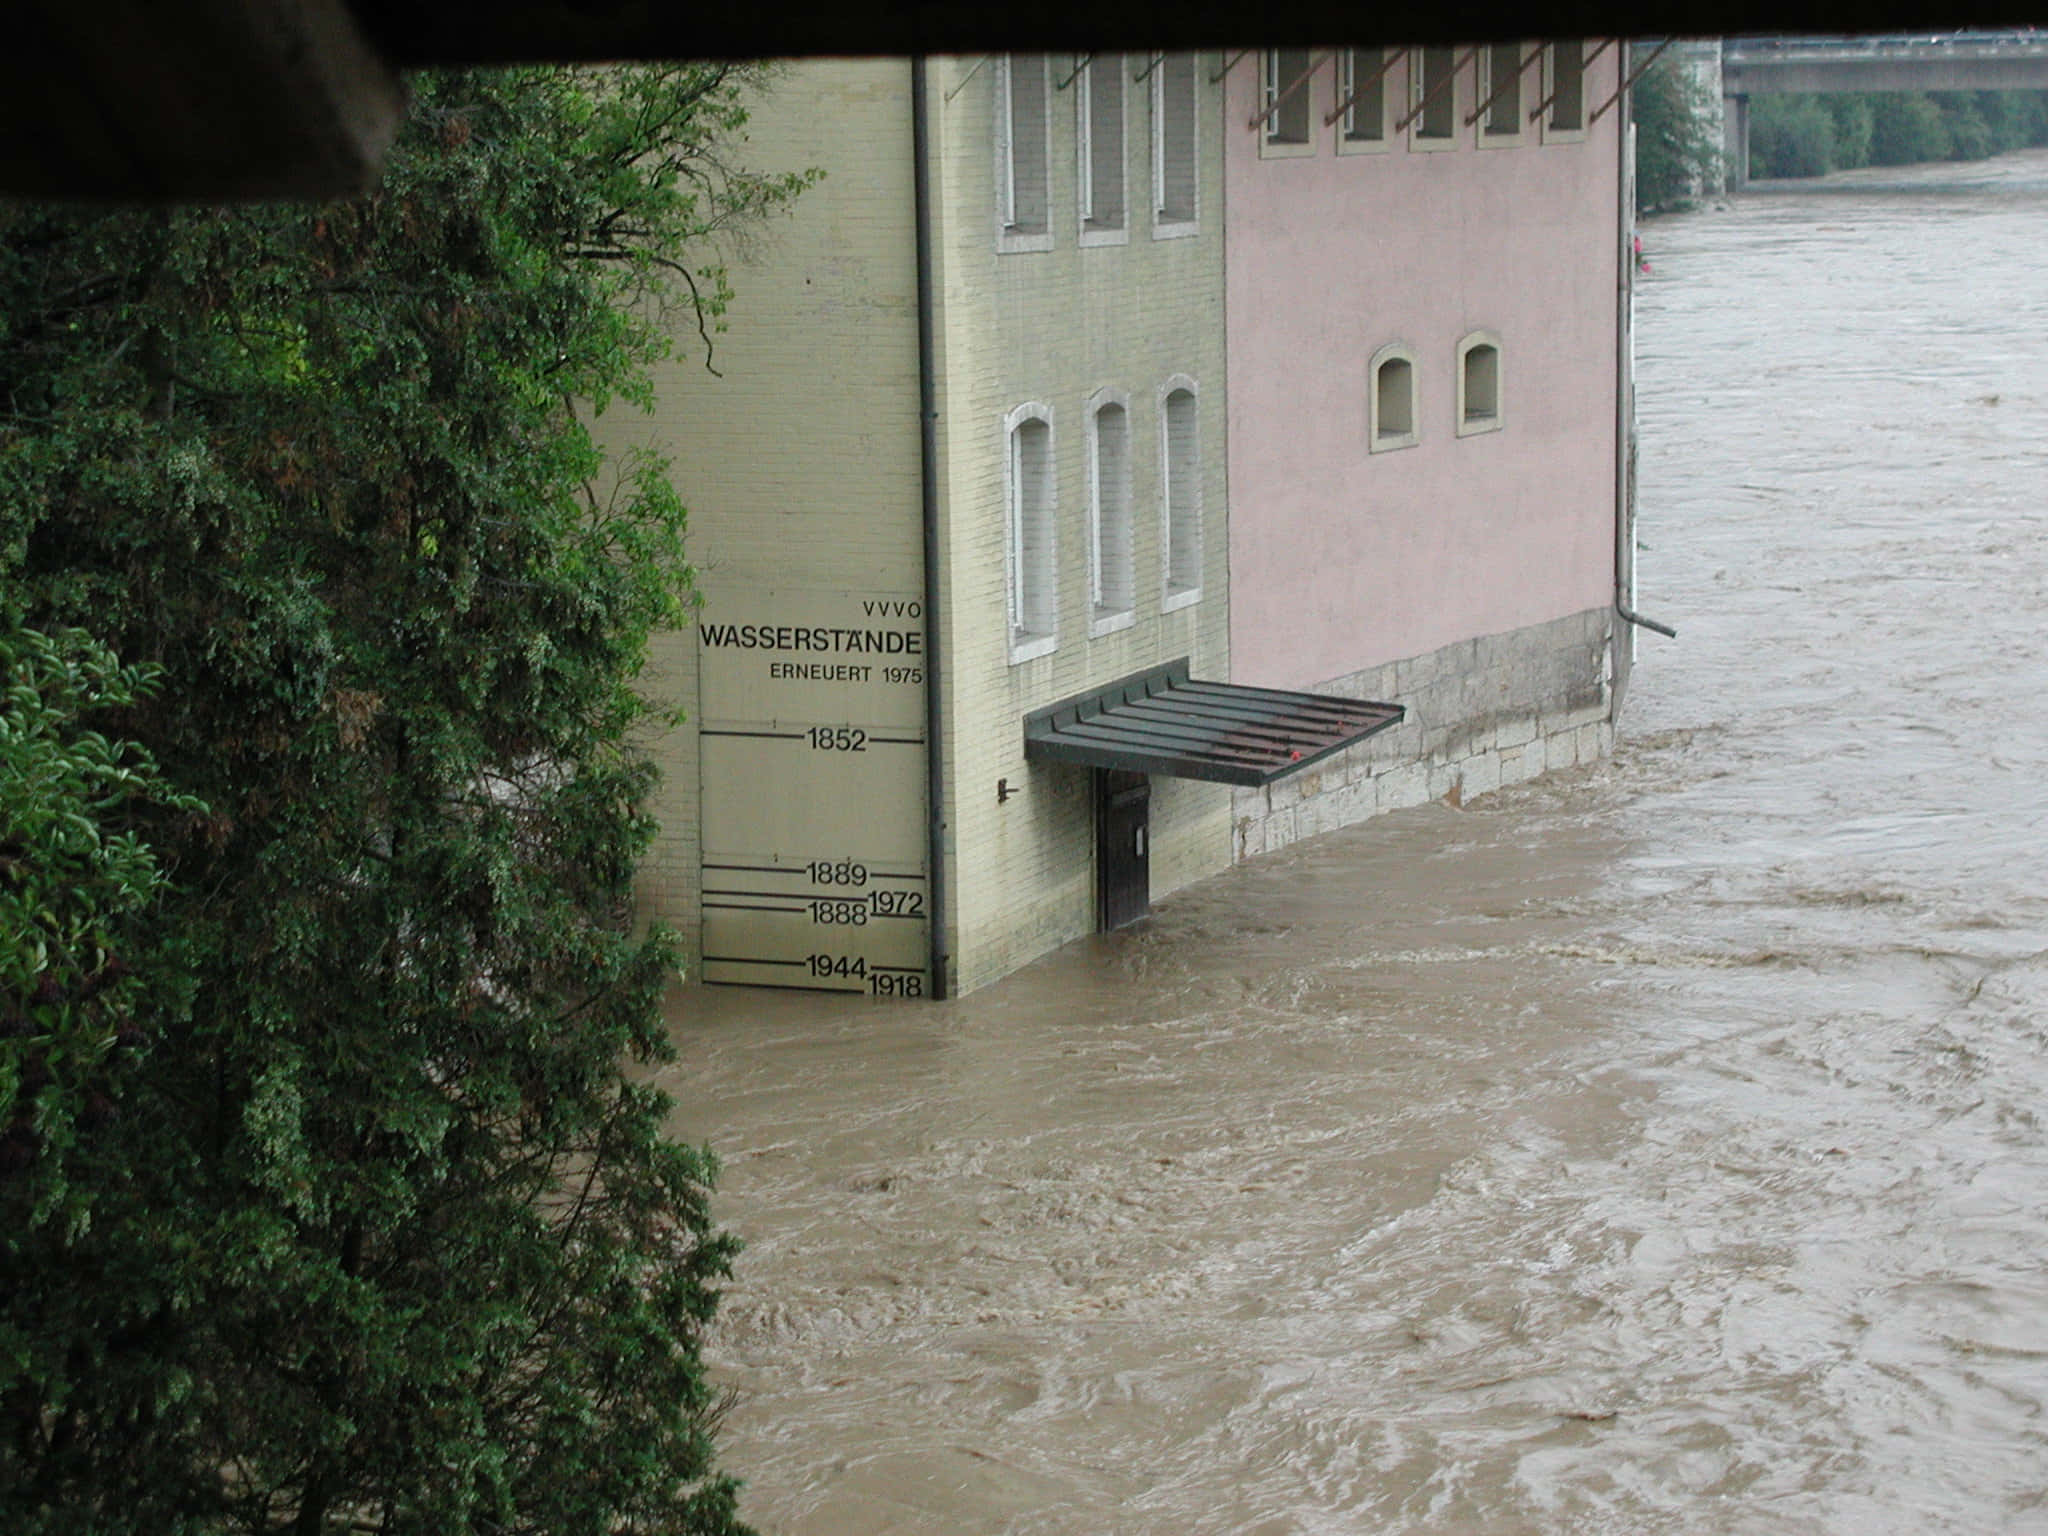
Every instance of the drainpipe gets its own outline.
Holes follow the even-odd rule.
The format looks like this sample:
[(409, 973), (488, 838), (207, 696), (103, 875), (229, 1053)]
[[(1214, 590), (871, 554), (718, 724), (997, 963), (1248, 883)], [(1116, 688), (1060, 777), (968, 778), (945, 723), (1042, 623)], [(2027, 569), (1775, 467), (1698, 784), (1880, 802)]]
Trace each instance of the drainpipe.
[(911, 61), (919, 392), (927, 768), (929, 933), (932, 998), (945, 999), (949, 985), (948, 896), (945, 837), (944, 702), (941, 678), (940, 608), (941, 546), (939, 516), (934, 295), (931, 232), (931, 202), (927, 67), (926, 57), (917, 54)]
[[(1633, 291), (1636, 273), (1635, 232), (1634, 122), (1632, 94), (1624, 84), (1616, 114), (1618, 210), (1616, 353), (1614, 610), (1625, 618), (1630, 616), (1634, 582), (1635, 553), (1634, 542), (1635, 426), (1633, 364)], [(1616, 631), (1610, 641), (1613, 670), (1609, 720), (1617, 725), (1630, 678), (1634, 653), (1633, 627)], [(1617, 50), (1617, 66), (1625, 79), (1629, 63), (1627, 44)]]
[[(1625, 87), (1620, 101), (1619, 138), (1622, 237), (1618, 289), (1615, 613), (1632, 628), (1614, 636), (1615, 678), (1609, 719), (1617, 723), (1632, 669), (1635, 645), (1634, 628), (1642, 628), (1675, 639), (1677, 629), (1635, 611), (1636, 567), (1635, 529), (1637, 450), (1635, 424), (1633, 329), (1633, 290), (1636, 282), (1634, 157), (1636, 140), (1632, 87)], [(1626, 48), (1620, 58), (1624, 71), (1630, 63)]]

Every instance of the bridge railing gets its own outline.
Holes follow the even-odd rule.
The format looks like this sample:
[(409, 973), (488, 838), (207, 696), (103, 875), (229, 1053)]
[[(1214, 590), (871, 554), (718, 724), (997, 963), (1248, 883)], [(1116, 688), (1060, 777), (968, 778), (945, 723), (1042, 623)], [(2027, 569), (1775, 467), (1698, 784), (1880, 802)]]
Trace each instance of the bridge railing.
[(1760, 62), (1771, 57), (1864, 56), (1895, 52), (1953, 49), (2048, 52), (2048, 33), (2028, 30), (1931, 32), (1788, 37), (1778, 36), (1731, 37), (1723, 40), (1723, 55), (1755, 58)]

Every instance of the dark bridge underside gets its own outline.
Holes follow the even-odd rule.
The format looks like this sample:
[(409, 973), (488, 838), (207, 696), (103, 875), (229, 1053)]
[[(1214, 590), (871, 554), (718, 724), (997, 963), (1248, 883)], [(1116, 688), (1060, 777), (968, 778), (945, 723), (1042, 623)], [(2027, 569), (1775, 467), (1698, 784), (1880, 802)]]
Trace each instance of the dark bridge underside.
[(1251, 786), (1267, 784), (1398, 723), (1406, 715), (1402, 705), (1190, 679), (1186, 658), (1032, 713), (1025, 720), (1026, 759)]

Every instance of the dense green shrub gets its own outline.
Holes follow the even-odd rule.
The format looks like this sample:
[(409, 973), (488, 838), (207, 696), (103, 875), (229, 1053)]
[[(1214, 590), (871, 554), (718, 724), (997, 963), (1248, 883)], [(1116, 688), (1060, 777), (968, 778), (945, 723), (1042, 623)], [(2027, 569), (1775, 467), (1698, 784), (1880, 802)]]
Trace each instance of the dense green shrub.
[(1788, 95), (1755, 98), (1750, 109), (1750, 175), (1779, 178), (1822, 176), (1834, 169), (1834, 118), (1814, 96)]
[(1830, 156), (1835, 169), (1854, 169), (1870, 164), (1873, 121), (1869, 98), (1859, 93), (1835, 93), (1820, 97), (1832, 120), (1833, 134)]
[(1884, 93), (1871, 97), (1873, 120), (1871, 163), (1878, 165), (1901, 165), (1948, 158), (1949, 136), (1938, 106), (1926, 95), (1909, 93)]
[(732, 1247), (709, 1219), (709, 1154), (666, 1139), (663, 1101), (634, 1066), (666, 1051), (659, 1004), (673, 943), (624, 921), (650, 772), (630, 744), (650, 710), (633, 686), (650, 631), (684, 611), (683, 510), (658, 463), (605, 464), (584, 420), (614, 398), (643, 399), (665, 332), (646, 307), (671, 280), (713, 320), (727, 294), (708, 239), (783, 204), (802, 182), (728, 172), (717, 151), (742, 127), (737, 70), (680, 65), (583, 76), (551, 69), (419, 77), (412, 117), (373, 196), (323, 208), (149, 209), (0, 205), (0, 1093), (0, 1527), (13, 1536), (736, 1532), (732, 1488), (710, 1454), (716, 1407), (698, 1351)]
[[(1976, 92), (1936, 92), (1929, 95), (1941, 115), (1948, 137), (1947, 158), (1960, 161), (1982, 160), (2017, 145), (2017, 139), (2010, 143), (2001, 142), (1992, 122), (1988, 120), (1980, 108)], [(2004, 126), (2005, 118), (2003, 112), (1995, 112), (1995, 119), (2000, 127)]]

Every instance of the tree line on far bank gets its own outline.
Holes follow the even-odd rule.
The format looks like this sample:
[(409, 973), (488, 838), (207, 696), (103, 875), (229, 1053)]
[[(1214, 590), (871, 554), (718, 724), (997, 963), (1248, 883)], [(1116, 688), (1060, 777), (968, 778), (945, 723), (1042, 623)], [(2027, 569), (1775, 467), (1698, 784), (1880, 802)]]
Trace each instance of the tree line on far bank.
[(1810, 177), (1865, 166), (1980, 160), (2018, 148), (2048, 145), (2048, 91), (1948, 91), (1944, 92), (1800, 94), (1754, 98), (1750, 110), (1750, 175), (1764, 178)]
[[(1808, 178), (1866, 166), (1980, 160), (2018, 148), (2048, 145), (2048, 91), (1953, 91), (1949, 92), (1788, 94), (1752, 98), (1749, 123), (1750, 178)], [(1639, 214), (1681, 210), (1721, 185), (1721, 144), (1715, 103), (1710, 88), (1677, 60), (1660, 59), (1645, 71), (1634, 86), (1632, 108), (1637, 129), (1636, 206)]]

